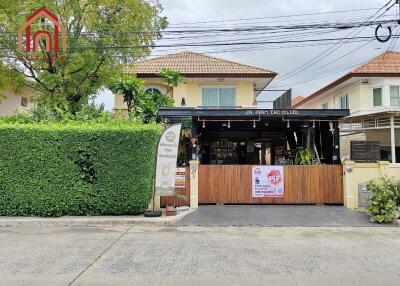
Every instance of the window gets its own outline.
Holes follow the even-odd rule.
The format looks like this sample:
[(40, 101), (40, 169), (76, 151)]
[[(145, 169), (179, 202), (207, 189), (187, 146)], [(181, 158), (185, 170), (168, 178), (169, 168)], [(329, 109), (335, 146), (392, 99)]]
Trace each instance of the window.
[(322, 109), (328, 109), (328, 103), (323, 103), (321, 106)]
[(382, 106), (382, 88), (374, 88), (373, 91), (373, 106)]
[(21, 97), (21, 106), (26, 107), (28, 106), (28, 101), (27, 97)]
[(340, 100), (340, 108), (343, 109), (348, 109), (349, 106), (348, 95), (343, 95), (345, 96), (341, 96), (339, 100)]
[(146, 89), (146, 93), (149, 93), (162, 94), (161, 90), (157, 87), (149, 87)]
[(400, 99), (399, 86), (390, 86), (390, 106), (400, 106)]
[(235, 106), (236, 102), (236, 88), (230, 87), (206, 87), (202, 88), (202, 105), (205, 106)]

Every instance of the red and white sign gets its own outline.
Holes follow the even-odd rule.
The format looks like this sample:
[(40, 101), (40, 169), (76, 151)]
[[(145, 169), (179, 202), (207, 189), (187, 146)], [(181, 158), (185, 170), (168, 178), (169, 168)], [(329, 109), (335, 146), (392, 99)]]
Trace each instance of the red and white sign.
[(252, 173), (252, 197), (258, 198), (279, 197), (284, 197), (284, 173), (283, 166), (253, 166)]

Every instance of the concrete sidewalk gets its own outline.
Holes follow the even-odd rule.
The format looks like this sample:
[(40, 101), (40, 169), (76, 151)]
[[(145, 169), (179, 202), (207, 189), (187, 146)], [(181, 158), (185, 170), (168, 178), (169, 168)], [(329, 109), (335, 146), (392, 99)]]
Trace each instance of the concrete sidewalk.
[(108, 226), (127, 225), (148, 226), (159, 227), (175, 225), (176, 222), (195, 210), (180, 211), (176, 216), (166, 216), (150, 218), (152, 217), (144, 217), (143, 215), (133, 216), (66, 216), (54, 218), (32, 217), (0, 217), (0, 227), (13, 226), (52, 226), (56, 227), (73, 226)]

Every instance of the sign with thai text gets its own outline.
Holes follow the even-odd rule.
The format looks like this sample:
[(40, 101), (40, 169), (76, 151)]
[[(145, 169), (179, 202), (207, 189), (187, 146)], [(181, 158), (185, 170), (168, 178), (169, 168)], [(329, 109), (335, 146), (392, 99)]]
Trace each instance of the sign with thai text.
[(178, 152), (179, 140), (181, 129), (181, 124), (175, 124), (170, 126), (165, 130), (161, 136), (158, 146), (157, 153), (156, 175), (155, 188), (156, 194), (160, 196), (169, 196), (174, 194), (175, 184), (177, 157)]
[(186, 168), (177, 168), (176, 171), (175, 184), (175, 188), (185, 188), (186, 176)]
[(257, 198), (280, 197), (284, 197), (284, 173), (283, 166), (253, 166), (252, 171), (252, 197)]

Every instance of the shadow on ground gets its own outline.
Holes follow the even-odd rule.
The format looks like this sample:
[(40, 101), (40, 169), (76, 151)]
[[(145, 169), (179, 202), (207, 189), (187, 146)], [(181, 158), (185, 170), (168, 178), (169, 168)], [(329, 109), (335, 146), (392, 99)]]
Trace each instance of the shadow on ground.
[[(199, 209), (175, 223), (176, 226), (250, 226), (254, 225), (259, 226), (275, 226), (322, 227), (373, 227), (382, 225), (370, 222), (366, 214), (363, 212), (355, 210), (351, 210), (341, 206), (322, 206), (310, 205), (304, 206), (282, 205), (227, 205), (221, 206), (212, 205), (208, 206), (200, 206)], [(397, 226), (396, 224), (383, 226)]]

